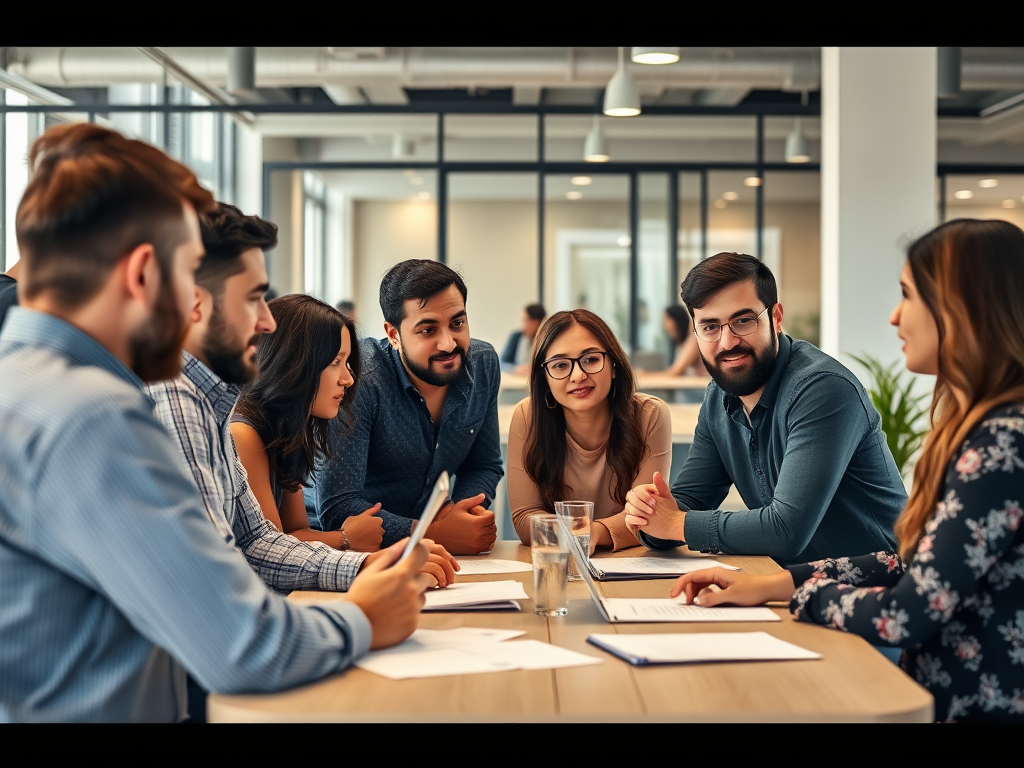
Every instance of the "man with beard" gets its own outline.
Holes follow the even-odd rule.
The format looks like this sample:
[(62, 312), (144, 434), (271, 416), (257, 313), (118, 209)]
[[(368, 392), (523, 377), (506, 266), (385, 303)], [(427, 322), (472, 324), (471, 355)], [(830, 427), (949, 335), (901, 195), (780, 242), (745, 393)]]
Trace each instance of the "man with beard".
[(429, 579), (416, 573), (427, 559), (426, 547), (396, 566), (400, 548), (366, 568), (343, 598), (314, 606), (295, 605), (268, 591), (237, 550), (224, 545), (142, 386), (180, 373), (180, 349), (195, 298), (194, 275), (204, 257), (197, 213), (211, 209), (214, 201), (189, 169), (151, 146), (96, 125), (76, 124), (53, 127), (35, 142), (28, 158), (33, 173), (17, 211), (21, 304), (11, 309), (0, 336), (0, 653), (0, 721), (177, 721), (187, 716), (186, 669), (207, 689), (221, 692), (274, 691), (306, 683), (343, 669), (369, 649), (403, 641), (416, 627)]
[(383, 546), (407, 536), (421, 513), (442, 470), (456, 477), (449, 503), (425, 534), (455, 555), (490, 551), (497, 536), (493, 512), (488, 509), (503, 473), (497, 410), (500, 370), (497, 354), (488, 343), (470, 339), (466, 307), (467, 288), (460, 275), (441, 263), (429, 260), (408, 260), (395, 265), (383, 278), (379, 290), (387, 338), (361, 340), (362, 374), (350, 426), (343, 415), (331, 426), (335, 458), (315, 477), (315, 526), (324, 530), (336, 528), (344, 518), (360, 513), (376, 502), (382, 502)]
[[(691, 550), (712, 553), (768, 555), (781, 564), (857, 555), (895, 547), (893, 525), (908, 496), (880, 427), (880, 416), (860, 382), (847, 368), (809, 343), (782, 334), (783, 310), (772, 273), (763, 263), (748, 255), (721, 252), (692, 268), (681, 285), (681, 296), (693, 320), (700, 353), (713, 381), (707, 388), (689, 455), (670, 490), (660, 475), (627, 493), (626, 522), (648, 548), (665, 549), (685, 545)], [(749, 510), (728, 512), (718, 508), (734, 483)]]

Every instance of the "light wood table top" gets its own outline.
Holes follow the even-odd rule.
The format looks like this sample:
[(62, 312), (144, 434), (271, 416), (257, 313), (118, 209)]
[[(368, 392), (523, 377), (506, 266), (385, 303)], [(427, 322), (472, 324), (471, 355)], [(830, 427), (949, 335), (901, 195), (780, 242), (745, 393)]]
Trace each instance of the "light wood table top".
[[(677, 376), (653, 374), (643, 374), (637, 376), (638, 391), (647, 392), (659, 390), (693, 390), (704, 391), (711, 380), (709, 377), (691, 376)], [(526, 397), (528, 384), (528, 375), (502, 372), (499, 391), (511, 390), (522, 392)]]
[[(666, 403), (671, 416), (672, 426), (672, 442), (678, 444), (689, 444), (693, 442), (694, 433), (701, 405), (697, 403)], [(506, 404), (498, 404), (498, 410), (499, 432), (502, 443), (507, 443), (512, 419), (516, 405)]]
[[(532, 601), (522, 601), (523, 612), (424, 613), (421, 627), (444, 630), (461, 626), (526, 630), (522, 639), (540, 640), (603, 659), (600, 665), (552, 670), (524, 670), (394, 681), (355, 667), (312, 684), (271, 695), (210, 695), (208, 703), (209, 722), (685, 722), (932, 722), (933, 697), (861, 638), (822, 627), (794, 622), (784, 607), (773, 608), (783, 618), (779, 623), (639, 624), (605, 624), (582, 582), (569, 583), (569, 615), (549, 618), (534, 615)], [(763, 631), (820, 653), (823, 659), (810, 661), (687, 664), (634, 667), (586, 642), (591, 633), (670, 633)], [(600, 587), (605, 596), (665, 597), (673, 580), (603, 582)], [(780, 569), (770, 558), (716, 556), (752, 574), (775, 573)], [(498, 541), (492, 556), (529, 562), (530, 550), (516, 542)], [(532, 573), (467, 576), (466, 581), (518, 578), (532, 597)], [(331, 593), (295, 592), (288, 598), (302, 603), (331, 599)], [(636, 556), (647, 551), (632, 549), (611, 556)], [(666, 556), (692, 556), (683, 549)]]

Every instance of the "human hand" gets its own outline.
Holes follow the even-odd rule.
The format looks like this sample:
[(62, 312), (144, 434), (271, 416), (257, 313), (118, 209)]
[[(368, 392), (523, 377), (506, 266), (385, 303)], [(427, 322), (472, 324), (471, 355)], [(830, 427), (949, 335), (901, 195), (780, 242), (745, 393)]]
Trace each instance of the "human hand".
[(604, 523), (596, 520), (592, 522), (591, 527), (589, 555), (593, 555), (598, 546), (613, 546), (614, 544), (609, 529)]
[(373, 552), (379, 550), (383, 537), (383, 523), (381, 519), (375, 516), (380, 510), (382, 505), (378, 503), (358, 514), (350, 516), (343, 521), (341, 529), (348, 538), (351, 550)]
[(452, 554), (472, 555), (491, 551), (496, 539), (496, 526), (493, 512), (479, 505), (485, 498), (484, 493), (449, 505), (439, 513), (434, 522), (427, 529), (426, 536), (444, 547)]
[(654, 537), (669, 540), (685, 540), (684, 531), (685, 512), (680, 510), (660, 472), (654, 472), (653, 483), (636, 486), (627, 493), (625, 509), (626, 513), (625, 522), (635, 536), (640, 528), (647, 534)]
[(674, 598), (684, 593), (687, 602), (706, 607), (711, 607), (725, 603), (743, 606), (761, 605), (770, 601), (789, 601), (795, 592), (792, 576), (788, 570), (768, 576), (754, 576), (716, 567), (694, 571), (680, 577), (672, 587), (669, 595)]
[[(461, 570), (460, 564), (444, 547), (428, 539), (422, 539), (422, 543), (428, 547), (429, 553), (427, 560), (420, 572), (431, 576), (434, 582), (430, 587), (446, 587), (455, 582), (455, 572)], [(364, 559), (360, 569), (362, 569), (379, 559), (389, 557), (388, 550), (381, 550), (370, 554)]]
[(404, 539), (384, 550), (368, 564), (364, 563), (364, 567), (344, 597), (359, 607), (369, 620), (372, 630), (371, 649), (378, 649), (397, 644), (410, 636), (417, 626), (420, 612), (425, 602), (424, 591), (433, 584), (434, 576), (421, 572), (428, 559), (429, 547), (421, 541), (405, 561), (395, 564), (399, 560), (408, 540)]

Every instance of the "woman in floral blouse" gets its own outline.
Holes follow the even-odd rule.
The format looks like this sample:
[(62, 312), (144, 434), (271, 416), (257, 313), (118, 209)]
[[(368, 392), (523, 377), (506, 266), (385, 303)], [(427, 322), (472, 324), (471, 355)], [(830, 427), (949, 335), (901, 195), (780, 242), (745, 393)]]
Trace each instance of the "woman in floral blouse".
[(1024, 486), (1024, 232), (1008, 222), (961, 219), (941, 225), (911, 244), (900, 280), (904, 297), (889, 320), (899, 331), (909, 371), (937, 375), (931, 414), (932, 428), (914, 472), (913, 490), (895, 529), (900, 545), (899, 553), (882, 552), (792, 566), (773, 576), (753, 577), (719, 569), (697, 571), (680, 578), (671, 592), (708, 607), (725, 603), (748, 605), (788, 599), (794, 618), (861, 635), (877, 646), (903, 648), (901, 666), (934, 695), (936, 717), (941, 720), (1024, 720), (1024, 529), (1021, 525)]

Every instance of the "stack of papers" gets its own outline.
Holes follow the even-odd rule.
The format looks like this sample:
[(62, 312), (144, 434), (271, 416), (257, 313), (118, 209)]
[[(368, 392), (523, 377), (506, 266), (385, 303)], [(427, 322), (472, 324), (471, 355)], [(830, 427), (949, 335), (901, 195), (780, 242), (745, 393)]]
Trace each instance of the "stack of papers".
[(819, 654), (779, 639), (765, 632), (742, 633), (643, 634), (593, 634), (588, 637), (588, 641), (635, 665), (721, 661), (761, 661), (821, 659)]
[(360, 668), (396, 680), (402, 679), (503, 671), (518, 669), (548, 669), (596, 664), (603, 663), (600, 659), (534, 640), (504, 642), (526, 633), (518, 630), (503, 630), (463, 627), (449, 630), (418, 629), (404, 642), (392, 648), (371, 652), (354, 664)]
[(423, 611), (480, 611), (503, 610), (521, 610), (520, 604), (515, 601), (529, 599), (521, 583), (513, 580), (464, 583), (457, 582), (443, 589), (427, 590)]
[(532, 563), (500, 559), (492, 559), (484, 557), (460, 558), (457, 559), (461, 568), (456, 575), (499, 574), (525, 572), (532, 572)]
[(682, 602), (682, 598), (612, 598), (602, 597), (600, 600), (611, 622), (776, 622), (782, 619), (768, 607), (716, 607), (706, 608)]
[(738, 567), (726, 564), (714, 559), (701, 557), (674, 558), (648, 556), (650, 557), (622, 558), (603, 557), (589, 560), (591, 575), (600, 580), (618, 580), (674, 577), (697, 570), (716, 567), (732, 570), (740, 570)]

